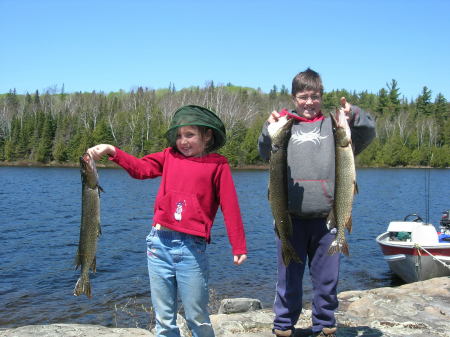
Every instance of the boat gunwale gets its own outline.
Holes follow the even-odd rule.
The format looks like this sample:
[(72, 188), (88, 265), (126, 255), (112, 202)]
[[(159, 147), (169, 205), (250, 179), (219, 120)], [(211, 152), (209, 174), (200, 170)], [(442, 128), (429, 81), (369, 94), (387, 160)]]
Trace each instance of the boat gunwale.
[(390, 247), (410, 249), (419, 248), (423, 248), (432, 252), (434, 250), (449, 250), (448, 254), (437, 253), (437, 255), (442, 256), (450, 256), (450, 243), (440, 243), (433, 245), (422, 245), (416, 246), (417, 244), (413, 242), (393, 241), (388, 241), (386, 240), (390, 232), (385, 232), (376, 237), (376, 242), (381, 246), (386, 246)]

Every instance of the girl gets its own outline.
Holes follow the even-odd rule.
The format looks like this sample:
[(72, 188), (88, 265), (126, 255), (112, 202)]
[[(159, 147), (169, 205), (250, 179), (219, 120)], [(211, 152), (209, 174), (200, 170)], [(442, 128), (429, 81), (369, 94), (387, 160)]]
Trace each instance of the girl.
[(247, 259), (246, 241), (237, 197), (229, 165), (226, 158), (213, 152), (225, 144), (226, 139), (225, 128), (221, 120), (211, 111), (200, 106), (188, 105), (176, 110), (166, 136), (171, 146), (160, 152), (151, 154), (139, 159), (109, 144), (96, 145), (86, 151), (97, 161), (104, 155), (125, 169), (135, 179), (145, 179), (163, 176), (155, 202), (152, 228), (147, 238), (147, 254), (152, 304), (155, 310), (157, 336), (172, 337), (180, 337), (180, 332), (176, 325), (177, 307), (177, 295), (179, 295), (184, 306), (187, 323), (194, 337), (210, 337), (214, 335), (208, 312), (208, 264), (205, 252), (206, 244), (210, 242), (211, 229), (219, 205), (221, 206), (234, 259), (234, 264), (240, 265)]

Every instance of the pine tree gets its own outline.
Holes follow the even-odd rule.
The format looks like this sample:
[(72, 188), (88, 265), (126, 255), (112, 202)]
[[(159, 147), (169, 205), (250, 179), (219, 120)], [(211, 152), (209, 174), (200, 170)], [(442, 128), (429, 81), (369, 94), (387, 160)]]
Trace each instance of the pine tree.
[(434, 105), (434, 112), (437, 117), (442, 118), (448, 118), (449, 116), (450, 109), (446, 99), (442, 93), (438, 93), (435, 100)]
[(394, 79), (392, 79), (391, 83), (386, 85), (387, 86), (389, 90), (388, 94), (389, 102), (389, 110), (391, 114), (395, 114), (399, 112), (400, 110), (400, 102), (399, 98), (400, 96), (399, 89), (397, 86), (397, 81)]
[(378, 96), (378, 104), (376, 110), (380, 115), (383, 115), (388, 111), (389, 107), (389, 98), (386, 89), (382, 88), (383, 89), (380, 89)]
[(422, 93), (416, 100), (416, 114), (420, 116), (427, 116), (432, 114), (433, 108), (432, 110), (431, 97), (431, 90), (430, 90), (425, 86), (424, 85), (422, 92)]
[(52, 116), (49, 113), (44, 115), (44, 119), (42, 124), (43, 124), (40, 138), (38, 144), (37, 151), (35, 157), (36, 161), (45, 163), (50, 161), (53, 159), (52, 152), (54, 133), (55, 130)]

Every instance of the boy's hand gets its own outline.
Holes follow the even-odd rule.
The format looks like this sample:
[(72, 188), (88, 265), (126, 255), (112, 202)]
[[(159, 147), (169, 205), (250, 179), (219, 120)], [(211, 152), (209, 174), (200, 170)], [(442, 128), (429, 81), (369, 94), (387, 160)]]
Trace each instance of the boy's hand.
[(239, 255), (234, 255), (234, 264), (236, 265), (240, 265), (247, 259), (247, 255), (246, 254), (243, 254)]
[(109, 144), (99, 144), (90, 148), (86, 151), (95, 161), (100, 160), (104, 155), (113, 156), (115, 155), (116, 151), (115, 152), (115, 147)]
[(271, 114), (267, 121), (270, 123), (273, 123), (277, 122), (280, 117), (280, 115), (275, 109)]
[(341, 105), (341, 109), (345, 114), (348, 121), (352, 118), (351, 107), (351, 106), (347, 101), (345, 97), (341, 97), (340, 101)]

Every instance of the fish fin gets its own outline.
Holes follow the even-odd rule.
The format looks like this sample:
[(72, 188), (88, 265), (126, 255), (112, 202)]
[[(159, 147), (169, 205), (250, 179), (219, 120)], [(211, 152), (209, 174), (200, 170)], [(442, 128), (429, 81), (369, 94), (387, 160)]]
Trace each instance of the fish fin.
[(326, 224), (328, 229), (331, 230), (331, 229), (336, 227), (336, 223), (333, 209), (332, 209), (329, 214), (327, 218)]
[(290, 216), (289, 212), (287, 212), (287, 217), (289, 224), (289, 237), (292, 237), (293, 235), (293, 227), (291, 215)]
[(345, 242), (342, 242), (341, 252), (347, 256), (349, 256), (349, 250), (347, 241), (343, 241)]
[(276, 225), (274, 229), (276, 234), (279, 239), (280, 237), (280, 235), (277, 226), (276, 228)]
[(74, 263), (75, 265), (75, 270), (77, 270), (80, 265), (81, 267), (81, 256), (79, 252), (79, 249), (78, 249), (76, 254)]
[(345, 229), (346, 227), (348, 231), (350, 234), (352, 230), (352, 216), (351, 214), (348, 220), (345, 225)]
[(104, 189), (99, 185), (97, 185), (99, 193), (100, 196), (100, 192), (105, 193)]
[(328, 250), (328, 255), (332, 255), (338, 252), (339, 250), (339, 246), (336, 240), (334, 240), (331, 244)]
[(90, 268), (95, 274), (96, 270), (96, 256), (94, 256), (94, 258), (91, 264)]
[(345, 241), (339, 243), (337, 240), (334, 240), (331, 244), (328, 251), (328, 255), (332, 255), (339, 252), (345, 254), (347, 257), (349, 254), (349, 249), (346, 240), (343, 240)]
[(283, 262), (286, 267), (289, 265), (292, 260), (297, 263), (303, 263), (303, 262), (297, 254), (295, 250), (292, 246), (290, 242), (286, 242), (288, 243), (282, 243), (282, 256)]
[(88, 298), (91, 298), (92, 296), (91, 291), (91, 287), (89, 278), (81, 276), (78, 280), (75, 286), (73, 294), (76, 296), (78, 296), (84, 293)]

